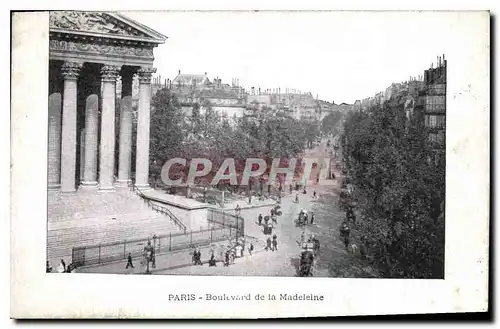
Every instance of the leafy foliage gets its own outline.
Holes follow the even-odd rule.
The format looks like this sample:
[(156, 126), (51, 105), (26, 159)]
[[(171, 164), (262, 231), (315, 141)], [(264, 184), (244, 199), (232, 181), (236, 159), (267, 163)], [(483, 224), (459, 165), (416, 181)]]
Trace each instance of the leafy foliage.
[(343, 141), (343, 149), (347, 179), (352, 186), (354, 197), (362, 214), (362, 219), (359, 223), (360, 234), (367, 237), (369, 246), (381, 268), (387, 276), (418, 278), (442, 278), (444, 274), (444, 219), (440, 214), (439, 208), (444, 198), (445, 177), (444, 164), (434, 162), (435, 154), (427, 138), (427, 132), (421, 124), (408, 122), (404, 113), (403, 98), (398, 98), (379, 106), (373, 107), (365, 113), (355, 112), (349, 115), (345, 123)]
[[(157, 92), (152, 99), (150, 157), (152, 175), (159, 175), (162, 165), (170, 158), (179, 157), (188, 159), (197, 158), (209, 158), (212, 162), (212, 171), (207, 177), (208, 181), (215, 175), (220, 166), (226, 158), (234, 158), (237, 172), (242, 173), (247, 158), (260, 158), (267, 159), (269, 169), (273, 158), (291, 159), (295, 157), (300, 158), (307, 144), (311, 144), (317, 139), (320, 132), (318, 122), (302, 120), (297, 120), (292, 118), (272, 115), (270, 109), (263, 108), (260, 115), (255, 117), (229, 118), (214, 111), (210, 104), (204, 104), (202, 108), (197, 103), (193, 106), (192, 115), (188, 117), (184, 116), (180, 105), (175, 96), (165, 89)], [(187, 176), (188, 165), (185, 172)], [(285, 160), (282, 165), (286, 165)]]

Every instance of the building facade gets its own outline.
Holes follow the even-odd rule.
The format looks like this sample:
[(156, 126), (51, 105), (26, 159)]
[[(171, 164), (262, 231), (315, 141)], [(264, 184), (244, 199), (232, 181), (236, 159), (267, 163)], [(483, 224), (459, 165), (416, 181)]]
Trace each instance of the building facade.
[[(167, 40), (165, 36), (118, 13), (83, 12), (71, 11), (50, 12), (49, 49), (49, 100), (48, 104), (49, 124), (48, 171), (48, 187), (63, 192), (74, 192), (80, 187), (104, 191), (113, 190), (116, 184), (128, 184), (132, 177), (131, 148), (136, 147), (136, 161), (134, 167), (136, 186), (143, 188), (148, 188), (149, 152), (149, 129), (151, 86), (151, 78), (155, 71), (153, 49)], [(132, 146), (132, 94), (134, 74), (138, 85), (137, 144)], [(119, 108), (119, 144), (115, 146), (115, 136), (116, 108)], [(120, 79), (119, 99), (117, 104), (117, 79)], [(118, 157), (115, 148), (119, 148)]]
[(423, 88), (419, 92), (417, 104), (417, 108), (423, 121), (424, 126), (429, 130), (429, 139), (436, 154), (436, 162), (444, 161), (446, 144), (446, 87), (447, 83), (446, 72), (446, 61), (444, 57), (439, 57), (436, 68), (432, 67), (424, 72)]

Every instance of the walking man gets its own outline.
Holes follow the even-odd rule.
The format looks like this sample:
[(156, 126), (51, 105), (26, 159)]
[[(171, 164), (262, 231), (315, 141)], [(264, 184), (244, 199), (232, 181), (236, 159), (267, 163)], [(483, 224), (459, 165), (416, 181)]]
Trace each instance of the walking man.
[(273, 236), (273, 242), (272, 240), (273, 247), (273, 251), (277, 251), (277, 237), (275, 233)]
[(272, 238), (268, 237), (266, 243), (267, 241), (267, 244), (265, 250), (268, 251), (269, 249), (273, 249), (272, 248), (271, 242), (272, 244), (271, 239)]
[(134, 268), (132, 261), (132, 257), (130, 252), (128, 255), (126, 267), (127, 270), (129, 267)]
[(315, 218), (315, 214), (313, 213), (311, 213), (311, 217), (310, 224), (313, 225)]
[(258, 225), (261, 226), (263, 217), (262, 214), (259, 214), (258, 219)]

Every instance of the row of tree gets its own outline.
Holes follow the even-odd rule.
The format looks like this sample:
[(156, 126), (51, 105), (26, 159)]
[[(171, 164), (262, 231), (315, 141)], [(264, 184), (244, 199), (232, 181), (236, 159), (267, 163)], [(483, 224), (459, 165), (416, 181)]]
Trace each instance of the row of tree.
[[(175, 95), (165, 88), (157, 92), (152, 99), (150, 143), (150, 151), (151, 173), (153, 177), (159, 177), (164, 163), (169, 159), (179, 157), (189, 160), (195, 158), (207, 158), (213, 163), (212, 172), (196, 183), (208, 183), (226, 158), (234, 158), (237, 172), (241, 175), (247, 158), (260, 158), (266, 160), (269, 168), (273, 158), (282, 158), (282, 166), (286, 166), (289, 159), (294, 158), (300, 158), (306, 146), (314, 143), (319, 135), (319, 123), (308, 120), (298, 120), (289, 117), (273, 115), (264, 109), (258, 117), (229, 118), (213, 110), (209, 104), (204, 104), (203, 111), (198, 103), (194, 105), (190, 116), (185, 115)], [(186, 166), (179, 175), (186, 177), (189, 166)], [(296, 166), (297, 175), (300, 170), (300, 166)]]
[(347, 115), (342, 142), (346, 180), (352, 187), (354, 199), (361, 214), (361, 218), (358, 222), (359, 234), (367, 239), (367, 243), (380, 269), (386, 276), (414, 278), (444, 278), (444, 223), (443, 210), (445, 186), (445, 169), (444, 162), (436, 160), (436, 150), (429, 142), (427, 129), (417, 120), (408, 118), (405, 114), (403, 98), (396, 98), (381, 105), (377, 105), (363, 112), (357, 111)]

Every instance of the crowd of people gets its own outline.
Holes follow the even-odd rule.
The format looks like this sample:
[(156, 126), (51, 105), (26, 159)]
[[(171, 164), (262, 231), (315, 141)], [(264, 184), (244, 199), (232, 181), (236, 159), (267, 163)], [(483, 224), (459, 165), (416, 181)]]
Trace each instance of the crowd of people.
[[(244, 256), (246, 248), (246, 244), (245, 240), (236, 240), (235, 242), (229, 241), (229, 244), (227, 246), (223, 244), (219, 245), (220, 246), (211, 245), (208, 252), (208, 262), (209, 267), (216, 267), (217, 263), (221, 263), (225, 266), (228, 266), (234, 263), (235, 259)], [(192, 261), (195, 266), (202, 266), (203, 264), (202, 259), (201, 248), (195, 247), (192, 253)], [(251, 255), (254, 250), (254, 246), (252, 242), (250, 242), (248, 248), (248, 254)]]
[(50, 266), (50, 262), (48, 261), (46, 261), (46, 273), (54, 273), (52, 272), (61, 273), (70, 273), (77, 267), (72, 263), (71, 263), (67, 265), (66, 264), (63, 258), (58, 265), (55, 270)]

